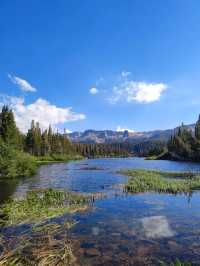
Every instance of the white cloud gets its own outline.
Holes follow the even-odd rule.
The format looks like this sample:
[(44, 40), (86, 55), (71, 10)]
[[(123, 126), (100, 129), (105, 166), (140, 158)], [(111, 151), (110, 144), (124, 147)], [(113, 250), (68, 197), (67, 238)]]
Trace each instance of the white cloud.
[(22, 132), (26, 132), (30, 128), (30, 124), (32, 120), (38, 121), (42, 129), (47, 129), (50, 123), (54, 129), (59, 125), (67, 122), (80, 120), (85, 119), (85, 115), (83, 114), (74, 113), (70, 107), (66, 108), (61, 108), (51, 104), (45, 99), (39, 98), (34, 102), (30, 104), (26, 105), (24, 98), (7, 96), (1, 96), (0, 105), (8, 104), (14, 113), (16, 122), (18, 127)]
[(125, 78), (127, 77), (132, 73), (127, 71), (122, 71), (121, 74), (122, 77)]
[(167, 219), (165, 216), (151, 216), (149, 217), (145, 217), (141, 219), (145, 235), (148, 238), (156, 238), (171, 237), (176, 233), (171, 229)]
[(72, 131), (68, 129), (65, 129), (65, 131), (67, 134), (72, 133)]
[(96, 95), (94, 94), (96, 94), (100, 91), (95, 87), (93, 87), (89, 90), (90, 94)]
[(63, 128), (59, 128), (54, 126), (53, 129), (55, 132), (58, 132), (62, 134), (63, 133), (69, 134), (73, 132), (73, 131), (70, 130), (66, 128), (61, 127)]
[(120, 85), (114, 86), (112, 92), (112, 96), (108, 99), (112, 103), (116, 103), (120, 101), (124, 101), (129, 103), (131, 102), (146, 103), (150, 103), (159, 100), (161, 96), (163, 91), (167, 89), (167, 85), (163, 83), (154, 83), (140, 82), (129, 80), (124, 80)]
[(23, 91), (28, 92), (36, 92), (36, 88), (32, 86), (29, 82), (23, 79), (16, 76), (11, 76), (13, 75), (8, 74), (9, 79), (15, 84), (19, 86), (18, 87)]
[(118, 132), (122, 132), (127, 131), (131, 133), (134, 133), (135, 131), (135, 130), (124, 127), (122, 127), (119, 125), (118, 127), (117, 125), (116, 131)]

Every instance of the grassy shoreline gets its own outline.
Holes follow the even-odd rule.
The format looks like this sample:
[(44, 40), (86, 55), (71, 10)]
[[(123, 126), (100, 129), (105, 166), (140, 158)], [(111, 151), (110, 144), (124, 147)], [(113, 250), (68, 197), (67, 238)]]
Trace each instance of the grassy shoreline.
[(14, 150), (9, 148), (5, 146), (2, 147), (5, 149), (1, 149), (0, 156), (0, 179), (2, 180), (11, 179), (15, 179), (32, 176), (36, 174), (39, 167), (42, 165), (57, 163), (66, 163), (70, 161), (84, 160), (83, 156), (75, 154), (69, 155), (60, 155), (42, 156), (38, 157), (19, 151)]
[(137, 169), (128, 170), (120, 171), (120, 173), (126, 175), (130, 177), (128, 181), (124, 187), (127, 192), (137, 193), (144, 192), (150, 192), (169, 193), (173, 194), (182, 193), (188, 193), (192, 191), (200, 189), (200, 176), (193, 173), (169, 172), (163, 172), (152, 170)]
[(73, 161), (83, 160), (84, 158), (83, 156), (79, 155), (53, 155), (51, 156), (46, 156), (34, 157), (36, 158), (36, 162), (38, 166), (42, 165), (54, 163), (62, 163), (66, 162)]

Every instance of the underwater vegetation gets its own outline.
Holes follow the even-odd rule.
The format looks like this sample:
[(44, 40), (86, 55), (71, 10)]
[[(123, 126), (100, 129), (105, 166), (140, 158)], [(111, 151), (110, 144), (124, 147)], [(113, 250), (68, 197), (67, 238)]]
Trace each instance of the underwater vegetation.
[[(0, 266), (50, 266), (48, 265), (57, 266), (62, 266), (67, 265), (72, 266), (76, 266), (76, 259), (73, 253), (73, 245), (68, 235), (69, 233), (69, 229), (73, 226), (72, 222), (67, 222), (61, 225), (55, 223), (49, 224), (44, 224), (36, 225), (33, 229), (33, 233), (31, 236), (27, 234), (22, 236), (21, 237), (19, 245), (15, 249), (11, 249), (8, 247), (5, 248), (2, 255), (0, 257)], [(58, 234), (62, 236), (61, 238), (56, 237)]]
[(181, 261), (177, 259), (176, 261), (169, 264), (170, 265), (163, 263), (161, 263), (161, 266), (191, 266), (193, 265), (189, 262), (181, 262)]
[(29, 191), (24, 198), (11, 200), (2, 205), (0, 212), (0, 219), (2, 227), (8, 228), (26, 225), (30, 225), (31, 229), (24, 233), (21, 233), (18, 241), (10, 245), (5, 236), (0, 235), (0, 266), (30, 266), (34, 265), (45, 266), (50, 265), (54, 266), (73, 265), (73, 266), (77, 265), (75, 257), (73, 253), (73, 244), (70, 239), (69, 234), (69, 229), (76, 223), (68, 218), (63, 224), (52, 222), (52, 218), (56, 218), (65, 214), (74, 212), (87, 210), (94, 200), (102, 196), (102, 193), (92, 194), (80, 194), (64, 190), (52, 189), (41, 189), (37, 190)]

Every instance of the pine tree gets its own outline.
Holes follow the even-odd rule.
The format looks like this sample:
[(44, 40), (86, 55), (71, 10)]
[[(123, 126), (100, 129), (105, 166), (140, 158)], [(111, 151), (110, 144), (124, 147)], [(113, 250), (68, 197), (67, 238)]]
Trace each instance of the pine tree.
[(12, 111), (8, 106), (3, 106), (2, 110), (0, 114), (0, 134), (2, 141), (8, 145), (18, 149), (22, 149), (22, 136), (19, 131), (16, 125), (13, 112)]
[(197, 122), (195, 126), (195, 136), (198, 141), (200, 141), (200, 114)]
[(45, 130), (42, 135), (41, 140), (41, 155), (44, 156), (49, 155), (50, 151), (50, 145), (48, 139), (48, 134), (47, 130)]
[(39, 156), (41, 155), (41, 145), (42, 141), (41, 134), (41, 128), (40, 130), (39, 121), (38, 123), (37, 121), (36, 126), (34, 133), (34, 155)]
[(34, 141), (35, 128), (35, 124), (34, 120), (32, 120), (30, 129), (29, 129), (27, 134), (26, 137), (26, 142), (25, 140), (26, 145), (25, 150), (31, 154), (34, 155), (35, 139)]

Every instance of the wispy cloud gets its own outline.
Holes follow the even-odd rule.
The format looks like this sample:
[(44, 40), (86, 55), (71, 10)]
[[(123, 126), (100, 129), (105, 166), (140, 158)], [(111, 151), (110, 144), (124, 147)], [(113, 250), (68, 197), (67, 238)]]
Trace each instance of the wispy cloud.
[(116, 131), (118, 132), (122, 132), (127, 131), (132, 133), (136, 131), (134, 130), (129, 128), (123, 127), (122, 128), (119, 124), (119, 126), (117, 126)]
[(38, 90), (30, 84), (27, 80), (20, 78), (16, 76), (11, 76), (13, 75), (8, 74), (9, 79), (13, 82), (12, 83), (16, 84), (22, 91), (29, 92), (35, 92)]
[(126, 78), (127, 77), (132, 74), (131, 73), (131, 72), (126, 71), (122, 71), (121, 74), (121, 76)]
[(163, 83), (150, 83), (138, 81), (128, 80), (124, 80), (119, 84), (114, 86), (112, 90), (112, 94), (109, 100), (112, 103), (116, 103), (122, 101), (128, 102), (129, 103), (133, 102), (144, 103), (149, 103), (154, 102), (159, 100), (163, 92), (163, 91), (167, 89), (167, 85)]
[(73, 112), (71, 107), (65, 108), (58, 107), (50, 103), (46, 99), (39, 98), (34, 102), (30, 104), (26, 105), (24, 98), (18, 97), (5, 96), (1, 96), (0, 103), (0, 107), (4, 104), (8, 104), (12, 109), (14, 113), (17, 125), (22, 132), (26, 132), (30, 126), (31, 121), (34, 120), (39, 122), (42, 129), (47, 129), (50, 123), (55, 129), (56, 127), (67, 122), (81, 120), (86, 118), (84, 114), (78, 113)]
[(96, 87), (92, 87), (92, 89), (91, 87), (89, 91), (90, 93), (90, 94), (94, 95), (98, 93), (99, 91)]

